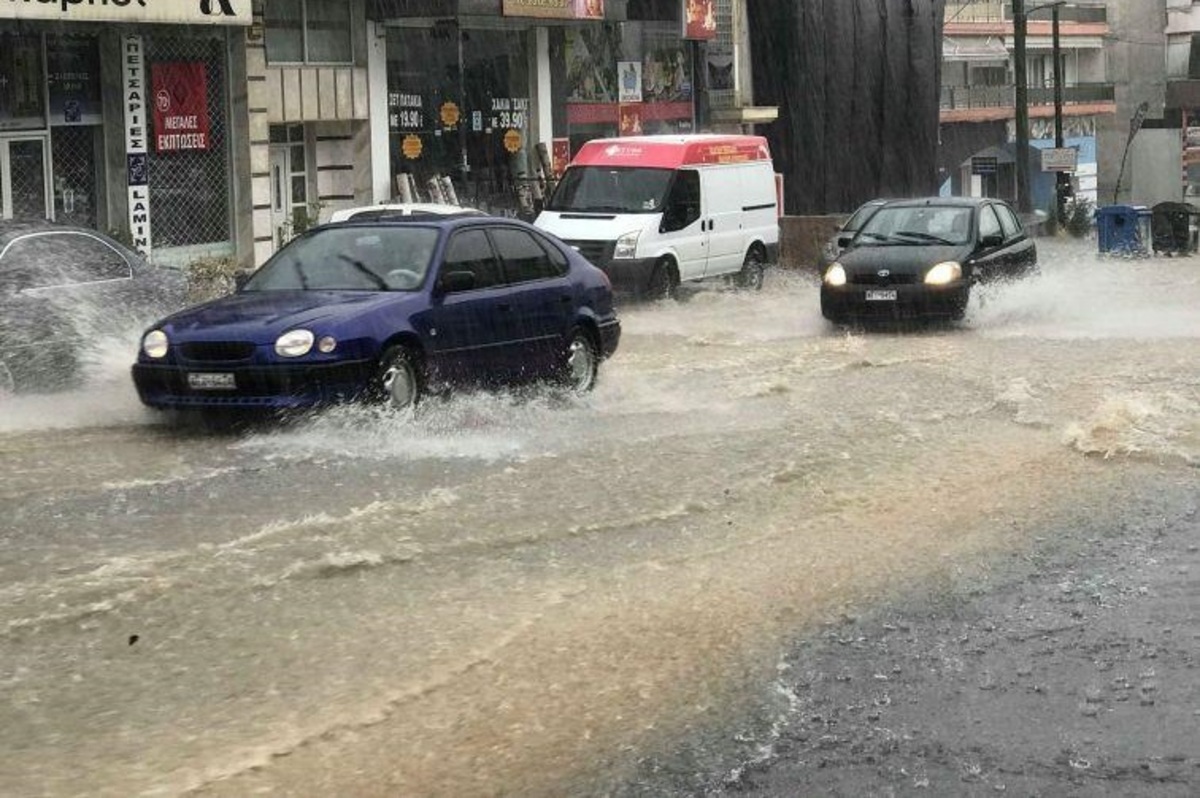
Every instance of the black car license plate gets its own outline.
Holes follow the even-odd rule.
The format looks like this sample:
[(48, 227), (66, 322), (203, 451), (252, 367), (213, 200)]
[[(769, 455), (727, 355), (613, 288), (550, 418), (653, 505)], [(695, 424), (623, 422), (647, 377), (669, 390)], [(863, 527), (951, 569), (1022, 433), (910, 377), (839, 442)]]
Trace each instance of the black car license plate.
[(893, 289), (886, 290), (867, 290), (865, 293), (865, 301), (897, 301), (897, 290)]
[(188, 387), (195, 390), (236, 390), (236, 382), (234, 373), (193, 372), (187, 375)]

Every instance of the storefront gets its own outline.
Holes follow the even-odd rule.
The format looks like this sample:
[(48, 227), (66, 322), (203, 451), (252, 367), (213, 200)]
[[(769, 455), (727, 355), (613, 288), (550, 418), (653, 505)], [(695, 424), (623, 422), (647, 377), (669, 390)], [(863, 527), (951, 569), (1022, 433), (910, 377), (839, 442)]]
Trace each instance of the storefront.
[(457, 2), (375, 0), (368, 12), (385, 25), (387, 46), (388, 132), (394, 195), (403, 199), (456, 202), (510, 215), (531, 216), (552, 184), (554, 172), (583, 141), (598, 137), (663, 132), (688, 132), (694, 128), (692, 51), (684, 37), (681, 0), (605, 4), (596, 0), (461, 0)]
[(173, 5), (170, 10), (148, 10), (135, 5), (5, 4), (0, 22), (0, 217), (11, 219), (49, 219), (117, 233), (145, 252), (160, 249), (186, 252), (229, 251), (232, 245), (228, 72), (230, 40), (225, 26), (249, 23), (249, 0)]

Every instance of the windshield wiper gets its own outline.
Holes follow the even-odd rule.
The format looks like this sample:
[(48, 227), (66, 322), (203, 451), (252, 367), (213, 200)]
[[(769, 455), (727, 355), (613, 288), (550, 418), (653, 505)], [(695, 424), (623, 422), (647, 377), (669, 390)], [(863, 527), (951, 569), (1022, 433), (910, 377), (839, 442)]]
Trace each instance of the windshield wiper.
[(886, 242), (890, 240), (889, 235), (872, 232), (860, 232), (858, 236), (865, 237), (869, 237), (875, 240)]
[(953, 242), (938, 236), (923, 232), (915, 231), (898, 231), (893, 234), (899, 236), (904, 236), (924, 241), (928, 241), (945, 245), (949, 245)]
[(309, 288), (306, 276), (305, 276), (302, 263), (299, 259), (292, 260), (293, 267), (297, 275), (302, 290), (308, 290)]
[(349, 257), (343, 254), (339, 254), (338, 257), (348, 263), (357, 270), (369, 278), (379, 290), (387, 290), (388, 286), (386, 282), (360, 261)]

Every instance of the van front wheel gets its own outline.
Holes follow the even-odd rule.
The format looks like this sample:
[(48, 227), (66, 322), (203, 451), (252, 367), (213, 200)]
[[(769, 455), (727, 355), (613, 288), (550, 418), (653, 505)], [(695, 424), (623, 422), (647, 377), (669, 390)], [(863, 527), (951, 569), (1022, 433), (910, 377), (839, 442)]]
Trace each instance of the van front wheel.
[(763, 286), (765, 266), (764, 260), (758, 247), (754, 246), (748, 251), (741, 269), (735, 276), (735, 283), (738, 288), (749, 290), (761, 290)]
[(656, 263), (650, 276), (646, 289), (646, 298), (653, 300), (669, 299), (674, 296), (676, 285), (674, 266), (669, 260), (664, 258)]

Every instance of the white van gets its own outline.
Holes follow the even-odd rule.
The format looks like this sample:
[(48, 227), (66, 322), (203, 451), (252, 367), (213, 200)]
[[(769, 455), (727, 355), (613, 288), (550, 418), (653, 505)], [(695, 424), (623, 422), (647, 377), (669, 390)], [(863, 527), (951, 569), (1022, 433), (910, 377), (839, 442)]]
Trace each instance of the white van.
[(669, 296), (680, 282), (730, 275), (741, 286), (761, 288), (764, 265), (777, 260), (780, 206), (775, 175), (766, 139), (758, 135), (667, 135), (591, 140), (581, 147), (534, 224), (563, 240), (608, 274), (615, 287), (652, 296)]

